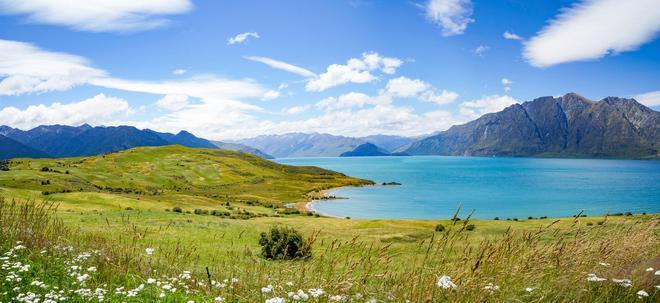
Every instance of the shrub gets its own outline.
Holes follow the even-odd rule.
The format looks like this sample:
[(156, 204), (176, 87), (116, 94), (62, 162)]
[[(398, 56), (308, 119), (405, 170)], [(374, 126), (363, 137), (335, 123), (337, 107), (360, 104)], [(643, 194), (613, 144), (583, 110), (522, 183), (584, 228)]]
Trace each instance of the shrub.
[(529, 215), (528, 220), (532, 220), (535, 218), (531, 216), (530, 217)]
[(500, 218), (499, 217), (495, 217), (494, 220), (500, 220)]
[(469, 224), (464, 228), (469, 231), (474, 231), (476, 228), (477, 227), (473, 224)]
[(598, 220), (597, 225), (602, 225), (606, 222), (602, 221), (599, 221)]
[(435, 227), (435, 231), (437, 232), (441, 232), (445, 231), (445, 226), (441, 224), (437, 224)]
[(632, 216), (634, 215), (630, 212), (626, 212), (625, 215), (626, 216)]
[(174, 207), (172, 210), (172, 211), (177, 213), (181, 213), (183, 212), (182, 208), (178, 207)]
[(267, 233), (265, 232), (261, 233), (259, 244), (262, 248), (262, 254), (264, 258), (274, 260), (286, 260), (305, 259), (311, 257), (311, 246), (310, 241), (303, 239), (303, 236), (299, 232), (292, 228), (275, 226)]
[(588, 226), (592, 226), (593, 224), (593, 222), (587, 222), (586, 225)]

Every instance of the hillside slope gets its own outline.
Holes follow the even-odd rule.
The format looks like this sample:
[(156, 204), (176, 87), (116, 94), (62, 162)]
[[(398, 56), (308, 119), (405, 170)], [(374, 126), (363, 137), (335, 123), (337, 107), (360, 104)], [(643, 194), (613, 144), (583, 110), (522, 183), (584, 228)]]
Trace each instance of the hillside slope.
[(195, 149), (175, 145), (159, 147), (141, 147), (106, 155), (87, 157), (51, 159), (12, 159), (9, 165), (10, 170), (0, 175), (0, 188), (27, 190), (49, 195), (60, 194), (60, 198), (66, 200), (68, 195), (84, 192), (111, 194), (164, 200), (200, 198), (215, 199), (222, 201), (233, 200), (254, 201), (267, 202), (280, 207), (283, 203), (304, 201), (308, 192), (342, 186), (369, 184), (369, 181), (351, 178), (339, 173), (315, 167), (301, 167), (282, 165), (252, 155), (219, 149)]
[(362, 144), (366, 143), (363, 139), (315, 133), (290, 133), (281, 135), (264, 135), (252, 138), (238, 140), (234, 142), (249, 146), (260, 150), (275, 157), (305, 157), (324, 156), (333, 157), (338, 156), (344, 152), (350, 151)]
[(602, 157), (641, 158), (658, 158), (660, 154), (660, 114), (640, 104), (633, 99), (626, 99), (611, 97), (595, 102), (573, 93), (558, 98), (544, 97), (520, 104), (515, 104), (499, 112), (485, 115), (469, 123), (452, 127), (448, 130), (414, 143), (404, 151), (413, 155), (519, 156)]

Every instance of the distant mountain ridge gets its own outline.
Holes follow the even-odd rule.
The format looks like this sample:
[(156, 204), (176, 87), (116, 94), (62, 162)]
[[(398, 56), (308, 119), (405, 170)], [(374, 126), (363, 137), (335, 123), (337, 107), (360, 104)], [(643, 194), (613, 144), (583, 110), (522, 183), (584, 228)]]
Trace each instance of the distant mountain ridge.
[(372, 143), (365, 143), (360, 145), (351, 151), (345, 152), (339, 155), (342, 157), (358, 157), (379, 156), (406, 156), (409, 154), (401, 153), (392, 153)]
[[(86, 124), (78, 127), (61, 125), (39, 126), (27, 131), (0, 125), (0, 135), (6, 139), (0, 140), (0, 159), (5, 159), (19, 157), (31, 157), (35, 158), (89, 156), (115, 152), (141, 146), (160, 146), (176, 144), (196, 148), (219, 148), (217, 145), (208, 140), (197, 137), (186, 131), (182, 131), (176, 134), (157, 132), (149, 129), (141, 130), (131, 126), (93, 127)], [(255, 149), (235, 144), (229, 144), (220, 148), (250, 153), (259, 156), (269, 156)]]
[(609, 97), (599, 101), (593, 101), (572, 92), (561, 97), (543, 97), (521, 104), (514, 104), (499, 112), (488, 114), (466, 124), (454, 126), (447, 130), (413, 143), (404, 151), (413, 155), (507, 156), (597, 157), (638, 158), (659, 158), (660, 142), (660, 113), (648, 108), (633, 99)]
[(335, 157), (339, 156), (343, 153), (352, 151), (363, 144), (370, 143), (385, 150), (389, 153), (394, 151), (416, 140), (415, 139), (401, 136), (381, 135), (377, 135), (365, 137), (350, 137), (316, 133), (290, 133), (279, 135), (265, 135), (232, 141), (256, 148), (275, 157)]

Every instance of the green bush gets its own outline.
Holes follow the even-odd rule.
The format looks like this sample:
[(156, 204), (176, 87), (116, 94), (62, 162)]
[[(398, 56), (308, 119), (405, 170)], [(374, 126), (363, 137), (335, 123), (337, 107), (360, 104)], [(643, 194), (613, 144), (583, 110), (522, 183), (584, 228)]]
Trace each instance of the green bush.
[(294, 229), (289, 227), (283, 227), (275, 226), (267, 233), (265, 232), (261, 233), (259, 244), (262, 249), (262, 254), (264, 258), (274, 260), (286, 260), (305, 259), (311, 257), (311, 245), (309, 241), (304, 239), (300, 233)]
[(441, 224), (437, 224), (435, 227), (435, 231), (437, 232), (441, 232), (445, 231), (445, 226)]
[(477, 227), (473, 224), (470, 224), (466, 225), (465, 229), (468, 231), (474, 231), (476, 228)]
[(588, 226), (592, 226), (593, 224), (593, 222), (587, 222), (586, 225)]
[(172, 210), (172, 211), (177, 213), (181, 213), (183, 212), (182, 208), (178, 207), (174, 207)]

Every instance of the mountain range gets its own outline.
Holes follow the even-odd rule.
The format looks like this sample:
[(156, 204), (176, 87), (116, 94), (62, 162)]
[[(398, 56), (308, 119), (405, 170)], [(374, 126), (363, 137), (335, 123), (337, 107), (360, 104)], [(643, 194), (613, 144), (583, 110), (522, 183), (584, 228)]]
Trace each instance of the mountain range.
[(149, 129), (141, 130), (131, 126), (101, 127), (93, 127), (86, 124), (78, 127), (60, 125), (40, 126), (26, 131), (5, 126), (0, 126), (0, 159), (5, 159), (17, 157), (31, 157), (35, 158), (89, 156), (115, 152), (139, 146), (160, 146), (177, 144), (189, 147), (200, 148), (221, 148), (250, 153), (267, 159), (272, 157), (253, 148), (234, 143), (214, 142), (197, 137), (186, 131), (182, 131), (176, 134), (157, 132)]
[(572, 92), (561, 97), (542, 97), (525, 103), (512, 105), (499, 112), (488, 114), (466, 124), (454, 126), (447, 130), (413, 143), (404, 152), (414, 155), (502, 156), (590, 157), (637, 158), (660, 158), (660, 114), (632, 99), (609, 97), (595, 102)]
[(312, 133), (289, 133), (281, 135), (265, 135), (244, 139), (232, 141), (256, 148), (276, 157), (335, 157), (339, 156), (343, 153), (352, 151), (364, 144), (371, 143), (388, 152), (389, 153), (401, 148), (417, 140), (416, 139), (407, 137), (384, 135), (379, 135), (364, 137), (353, 137), (337, 136), (328, 134)]
[(0, 159), (19, 157), (57, 157), (88, 156), (113, 152), (140, 146), (159, 146), (177, 144), (189, 147), (210, 148), (220, 148), (249, 153), (263, 158), (409, 155), (502, 156), (579, 157), (598, 157), (652, 159), (660, 158), (660, 114), (632, 99), (608, 97), (596, 102), (573, 93), (559, 97), (543, 97), (519, 104), (512, 105), (499, 112), (487, 114), (466, 124), (456, 125), (445, 131), (435, 132), (428, 136), (416, 138), (386, 135), (377, 135), (365, 137), (350, 137), (316, 133), (293, 133), (278, 135), (267, 135), (231, 141), (211, 141), (197, 137), (185, 130), (176, 134), (157, 132), (149, 129), (141, 130), (131, 126), (93, 127), (85, 124), (77, 127), (60, 125), (40, 126), (27, 131), (0, 125)]

